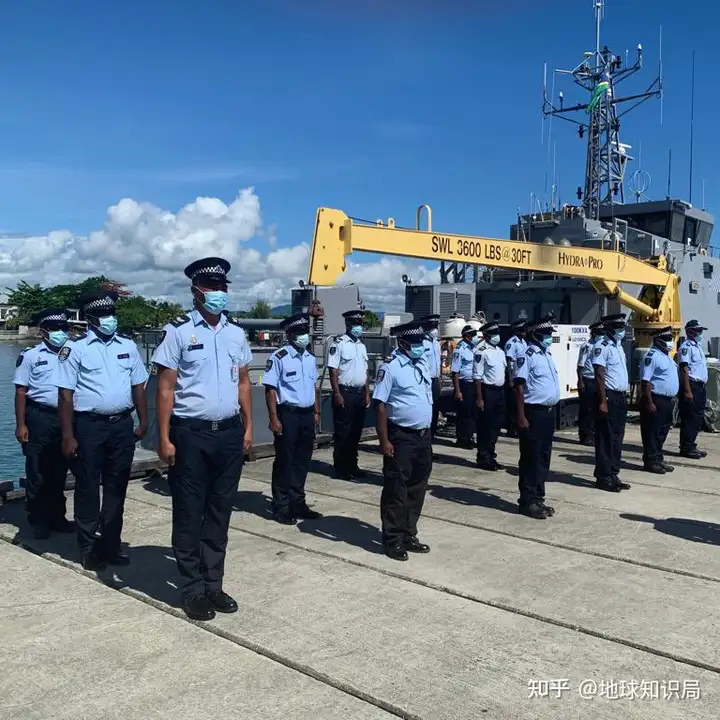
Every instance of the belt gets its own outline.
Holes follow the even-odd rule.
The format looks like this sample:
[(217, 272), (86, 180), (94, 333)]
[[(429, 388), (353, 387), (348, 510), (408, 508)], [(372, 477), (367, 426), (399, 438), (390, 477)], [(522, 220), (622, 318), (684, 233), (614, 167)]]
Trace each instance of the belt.
[(209, 420), (193, 418), (188, 418), (172, 415), (170, 419), (171, 426), (184, 427), (197, 430), (208, 430), (213, 432), (231, 428), (238, 427), (243, 423), (239, 414), (222, 420)]
[(703, 387), (707, 384), (705, 383), (707, 382), (698, 380), (691, 378), (690, 379), (691, 384), (694, 384), (699, 385), (702, 387)]
[(356, 393), (360, 393), (365, 391), (365, 386), (352, 386), (344, 385), (340, 384), (339, 386), (341, 390)]
[(27, 406), (38, 410), (44, 412), (48, 413), (57, 414), (59, 409), (56, 407), (44, 404), (31, 399), (27, 399)]
[(505, 384), (500, 385), (496, 385), (482, 382), (482, 388), (485, 389), (491, 389), (498, 390), (503, 389)]
[(525, 403), (524, 406), (525, 408), (542, 410), (547, 412), (551, 412), (555, 409), (555, 405), (549, 405), (535, 404)]
[(666, 399), (672, 399), (676, 397), (676, 394), (670, 395), (665, 395), (658, 393), (653, 392), (652, 391), (651, 396), (656, 397), (658, 397)]
[(405, 427), (392, 422), (388, 420), (388, 430), (396, 429), (409, 434), (416, 435), (421, 437), (430, 432), (430, 428), (417, 429)]
[(474, 380), (472, 378), (470, 379), (466, 379), (460, 378), (460, 382), (466, 383), (470, 383), (474, 384)]
[(314, 405), (309, 406), (305, 407), (283, 403), (278, 406), (279, 409), (289, 412), (294, 413), (309, 413), (314, 411)]
[(130, 417), (132, 413), (132, 409), (128, 409), (119, 413), (113, 414), (106, 414), (83, 411), (75, 411), (75, 415), (89, 419), (111, 423), (115, 423), (123, 419)]
[(624, 390), (622, 391), (610, 389), (606, 389), (606, 393), (612, 393), (621, 395), (625, 395), (627, 391)]

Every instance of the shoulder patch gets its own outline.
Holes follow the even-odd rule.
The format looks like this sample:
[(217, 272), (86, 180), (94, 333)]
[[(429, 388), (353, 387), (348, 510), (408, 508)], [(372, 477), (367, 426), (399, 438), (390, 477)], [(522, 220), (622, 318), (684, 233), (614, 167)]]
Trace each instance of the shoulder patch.
[(60, 351), (58, 355), (58, 358), (60, 362), (67, 360), (71, 352), (71, 348), (66, 345)]
[(333, 345), (330, 349), (329, 353), (331, 354), (329, 355), (334, 355), (337, 351), (337, 346)]
[(594, 356), (600, 356), (602, 352), (602, 348), (598, 347), (594, 349)]
[(525, 357), (519, 357), (516, 364), (518, 368), (522, 367), (525, 361)]
[(175, 327), (180, 327), (185, 324), (191, 321), (189, 315), (185, 315), (183, 316), (178, 318), (170, 323), (172, 325)]
[(377, 374), (377, 378), (376, 379), (378, 382), (383, 380), (385, 376), (385, 371), (382, 367), (378, 372)]
[(271, 370), (273, 365), (273, 361), (272, 358), (268, 358), (267, 362), (266, 363), (265, 370), (267, 371)]
[(20, 353), (16, 361), (16, 368), (20, 366), (22, 364), (24, 357), (24, 352), (22, 353)]
[(474, 358), (475, 362), (479, 362), (481, 360), (482, 356), (482, 352), (479, 352), (475, 354)]
[(652, 358), (648, 355), (647, 357), (646, 355), (644, 362), (645, 366), (647, 366), (651, 365), (652, 362)]
[(688, 353), (688, 349), (687, 347), (683, 347), (681, 351), (682, 356), (683, 355), (687, 355)]
[(460, 352), (456, 350), (453, 354), (453, 358), (456, 359), (460, 357)]
[(283, 349), (277, 351), (276, 356), (281, 359), (287, 355), (288, 354), (287, 350)]

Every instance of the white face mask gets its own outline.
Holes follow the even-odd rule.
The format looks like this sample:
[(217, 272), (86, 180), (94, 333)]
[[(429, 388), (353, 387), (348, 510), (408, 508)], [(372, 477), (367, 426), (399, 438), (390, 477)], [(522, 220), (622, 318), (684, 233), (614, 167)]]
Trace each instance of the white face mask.
[(430, 338), (437, 339), (439, 335), (439, 330), (436, 328), (434, 328), (429, 331)]

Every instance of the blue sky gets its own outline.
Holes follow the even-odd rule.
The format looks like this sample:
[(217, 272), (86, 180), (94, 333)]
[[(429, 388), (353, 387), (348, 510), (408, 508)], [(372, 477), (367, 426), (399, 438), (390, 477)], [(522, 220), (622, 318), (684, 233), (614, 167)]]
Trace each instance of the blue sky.
[[(443, 3), (371, 0), (356, 2), (257, 0), (193, 3), (188, 0), (108, 3), (73, 0), (57, 3), (25, 0), (4, 9), (0, 32), (0, 84), (4, 94), (0, 126), (0, 226), (4, 231), (40, 233), (63, 227), (82, 234), (102, 226), (108, 206), (127, 196), (174, 211), (200, 194), (231, 201), (239, 189), (252, 184), (259, 195), (264, 223), (276, 224), (279, 247), (309, 240), (317, 205), (337, 206), (352, 215), (371, 218), (392, 216), (409, 225), (419, 202), (431, 203), (437, 229), (505, 237), (519, 205), (527, 210), (530, 192), (545, 192), (548, 150), (541, 142), (540, 95), (544, 60), (552, 67), (573, 67), (594, 43), (592, 0), (516, 0)], [(625, 86), (631, 92), (652, 81), (657, 67), (659, 26), (663, 24), (666, 85), (663, 125), (657, 100), (638, 110), (623, 123), (622, 138), (636, 153), (642, 140), (642, 167), (652, 175), (651, 197), (665, 197), (668, 147), (673, 149), (673, 194), (687, 196), (691, 50), (697, 50), (695, 205), (701, 205), (701, 180), (705, 178), (708, 209), (720, 206), (720, 146), (713, 136), (716, 100), (711, 74), (720, 10), (716, 3), (697, 2), (682, 9), (667, 0), (608, 0), (604, 37), (617, 54), (643, 43), (647, 70)], [(570, 125), (556, 123), (553, 130), (564, 201), (583, 180), (584, 149)], [(565, 98), (580, 97), (566, 85)]]

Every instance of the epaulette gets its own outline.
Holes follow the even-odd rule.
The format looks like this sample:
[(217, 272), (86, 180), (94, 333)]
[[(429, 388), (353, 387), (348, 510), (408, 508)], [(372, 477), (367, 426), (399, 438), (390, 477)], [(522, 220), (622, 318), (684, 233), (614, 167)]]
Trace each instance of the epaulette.
[(118, 337), (120, 337), (129, 340), (133, 340), (133, 337), (129, 334), (121, 333), (117, 333)]
[(288, 351), (283, 348), (283, 349), (278, 350), (275, 355), (277, 356), (275, 357), (281, 358), (285, 357), (288, 353)]
[(533, 355), (536, 351), (535, 347), (531, 346), (526, 350), (526, 354), (529, 355)]
[(333, 339), (334, 342), (338, 342), (342, 340), (343, 336), (344, 335), (336, 335), (338, 336), (334, 336)]
[(607, 338), (604, 338), (601, 342), (600, 344), (604, 346), (606, 346), (610, 343), (609, 342)]
[(184, 315), (184, 316), (176, 318), (176, 320), (172, 321), (170, 324), (177, 328), (191, 321), (189, 315)]
[(72, 341), (76, 341), (86, 339), (87, 337), (87, 332), (85, 332), (75, 338), (72, 339)]

